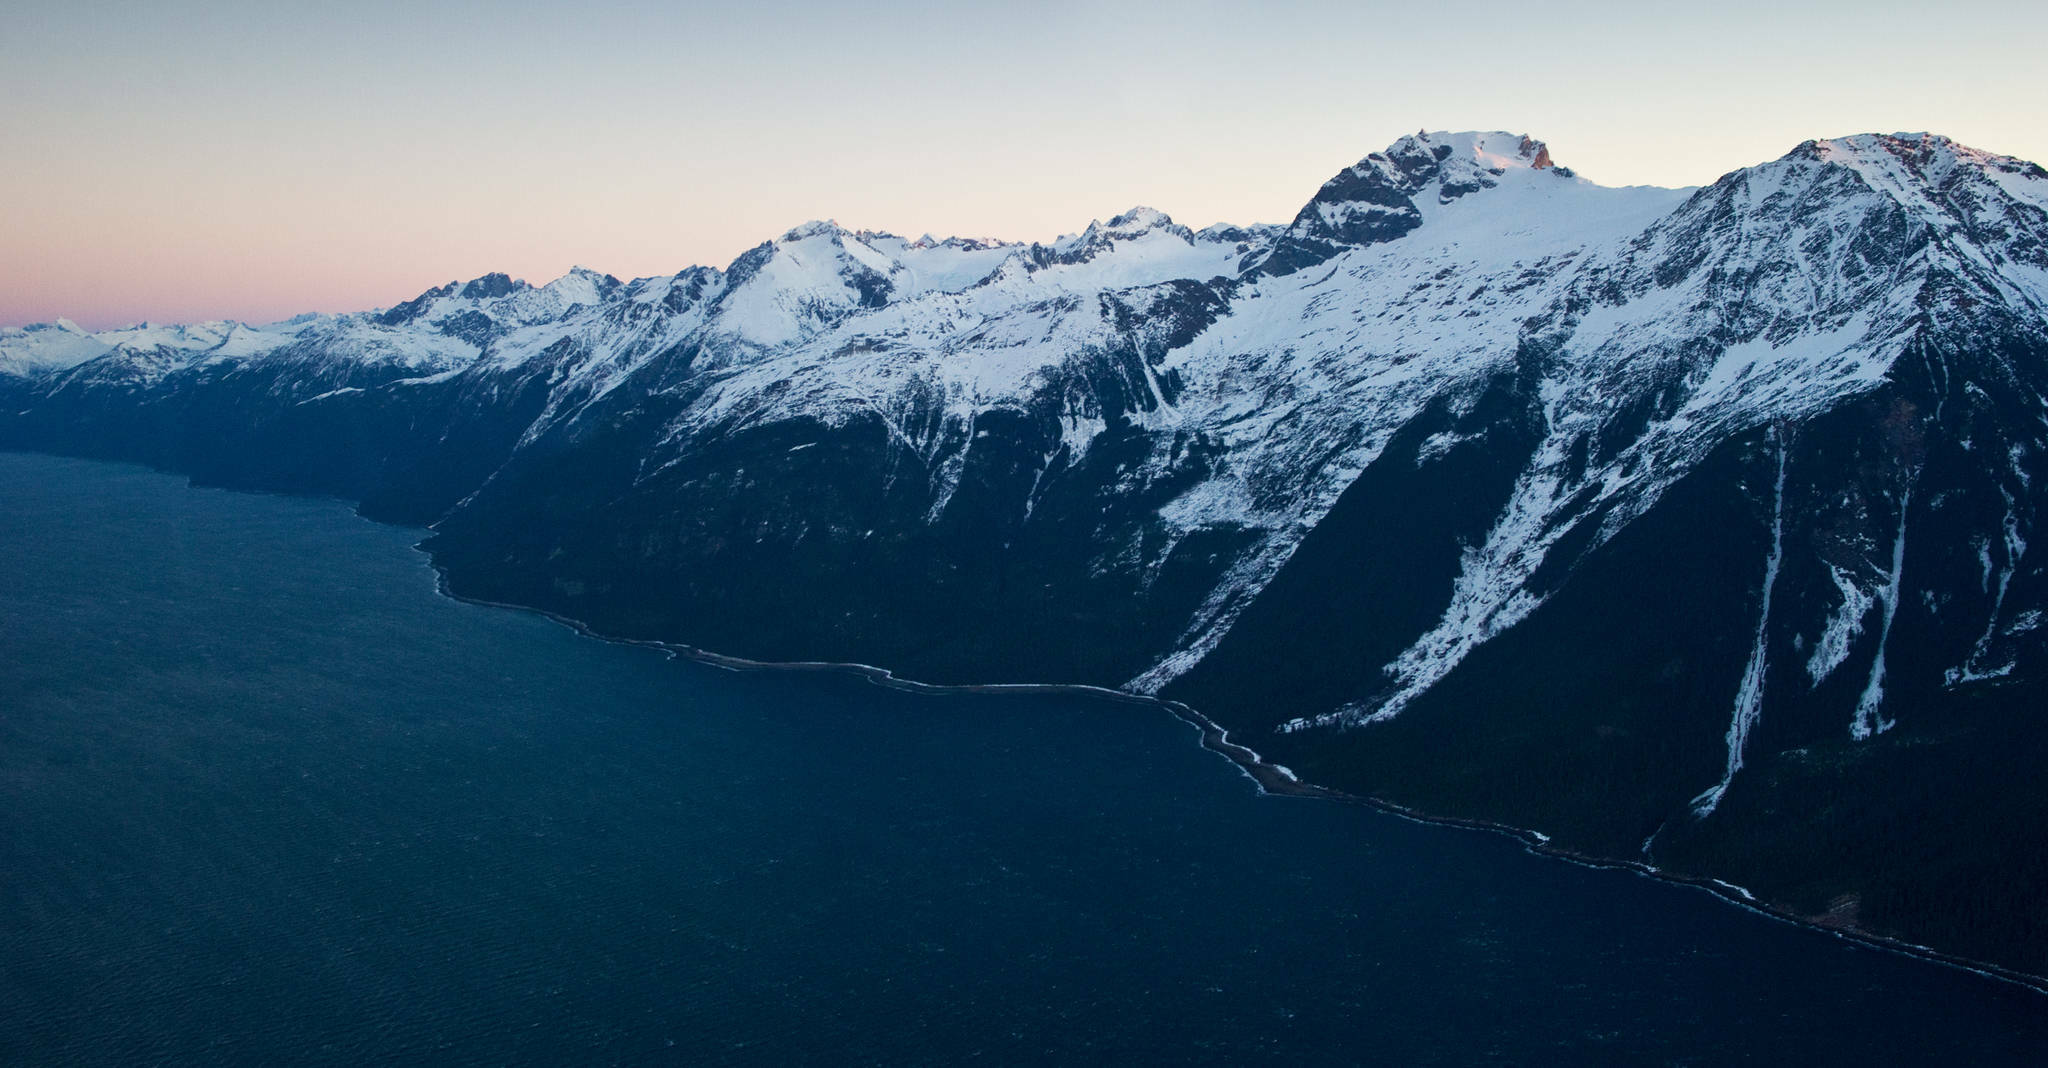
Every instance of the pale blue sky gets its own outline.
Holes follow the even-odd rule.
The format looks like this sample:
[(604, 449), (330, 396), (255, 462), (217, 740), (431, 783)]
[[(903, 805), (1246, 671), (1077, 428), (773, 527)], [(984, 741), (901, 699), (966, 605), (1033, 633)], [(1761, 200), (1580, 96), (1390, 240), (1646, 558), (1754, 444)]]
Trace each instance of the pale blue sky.
[(1502, 128), (1548, 140), (1556, 159), (1603, 183), (1699, 184), (1820, 135), (1930, 128), (1991, 151), (2048, 159), (2039, 49), (2048, 36), (2048, 4), (2011, 2), (1782, 4), (1469, 3), (1450, 10), (1337, 3), (983, 5), (432, 3), (328, 5), (73, 2), (0, 10), (0, 145), (0, 324), (70, 316), (95, 327), (137, 319), (264, 318), (390, 304), (435, 283), (498, 269), (544, 282), (577, 262), (626, 277), (716, 263), (809, 217), (889, 230), (1045, 239), (1142, 202), (1192, 224), (1286, 220), (1334, 170), (1414, 129)]

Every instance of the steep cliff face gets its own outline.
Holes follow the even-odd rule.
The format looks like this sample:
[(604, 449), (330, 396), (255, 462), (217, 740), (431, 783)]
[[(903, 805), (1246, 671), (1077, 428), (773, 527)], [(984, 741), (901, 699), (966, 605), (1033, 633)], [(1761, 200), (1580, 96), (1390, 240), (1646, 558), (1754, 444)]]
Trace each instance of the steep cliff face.
[(718, 269), (624, 282), (583, 270), (540, 288), (497, 275), (437, 288), (390, 310), (253, 327), (230, 323), (89, 334), (63, 325), (0, 334), (0, 445), (144, 460), (222, 484), (346, 495), (372, 516), (434, 526), (428, 544), (458, 593), (543, 606), (616, 633), (676, 640), (753, 658), (859, 660), (937, 681), (1085, 681), (1187, 700), (1310, 779), (1398, 802), (1541, 830), (1564, 847), (1724, 878), (1799, 912), (2048, 972), (2048, 938), (2025, 903), (2048, 888), (2034, 845), (2048, 829), (2048, 793), (2038, 789), (2048, 578), (2032, 555), (2048, 431), (2048, 173), (1925, 134), (1815, 141), (1698, 190), (1604, 189), (1553, 163), (1544, 145), (1520, 135), (1423, 133), (1340, 171), (1287, 226), (1186, 228), (1141, 207), (1049, 244), (918, 239), (808, 223)]

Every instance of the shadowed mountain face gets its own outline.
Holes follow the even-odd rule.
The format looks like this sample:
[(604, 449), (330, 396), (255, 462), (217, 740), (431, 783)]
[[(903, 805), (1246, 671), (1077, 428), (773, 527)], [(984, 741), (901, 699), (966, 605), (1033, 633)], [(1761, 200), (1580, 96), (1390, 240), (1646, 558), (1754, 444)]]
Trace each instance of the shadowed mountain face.
[(150, 462), (216, 484), (346, 496), (373, 517), (434, 527), (428, 545), (456, 593), (547, 608), (616, 634), (680, 641), (744, 657), (874, 662), (931, 681), (1084, 681), (1186, 700), (1310, 780), (1436, 812), (1538, 829), (1569, 849), (1729, 880), (1799, 914), (2048, 973), (2048, 936), (2032, 903), (2048, 892), (2048, 792), (2038, 788), (2048, 580), (2033, 543), (2048, 463), (2048, 173), (1926, 134), (1811, 142), (1698, 190), (1604, 189), (1554, 165), (1540, 142), (1509, 134), (1417, 134), (1338, 173), (1287, 226), (1186, 228), (1141, 207), (1049, 244), (917, 240), (808, 223), (718, 269), (626, 282), (580, 270), (540, 288), (494, 274), (369, 314), (85, 333), (69, 324), (0, 332), (0, 445)]

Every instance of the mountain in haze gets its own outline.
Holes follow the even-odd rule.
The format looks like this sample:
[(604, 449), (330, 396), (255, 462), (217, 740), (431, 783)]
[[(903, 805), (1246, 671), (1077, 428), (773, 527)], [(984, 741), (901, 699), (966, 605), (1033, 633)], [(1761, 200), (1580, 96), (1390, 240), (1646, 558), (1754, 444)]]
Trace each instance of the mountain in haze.
[(432, 527), (426, 544), (456, 594), (546, 608), (619, 636), (660, 638), (754, 659), (862, 661), (934, 682), (1090, 682), (1187, 702), (1305, 780), (1420, 810), (1538, 830), (1557, 849), (1731, 883), (1787, 914), (2048, 975), (2047, 841), (2048, 573), (2035, 552), (2048, 458), (2048, 173), (1924, 133), (1819, 140), (1698, 189), (1603, 188), (1554, 163), (1542, 143), (1518, 135), (1419, 133), (1338, 172), (1287, 225), (1189, 229), (1140, 207), (1050, 243), (915, 239), (811, 222), (716, 268), (627, 281), (581, 270), (539, 288), (495, 274), (362, 314), (86, 333), (68, 324), (0, 332), (0, 445), (146, 462), (219, 485), (342, 495), (376, 518)]

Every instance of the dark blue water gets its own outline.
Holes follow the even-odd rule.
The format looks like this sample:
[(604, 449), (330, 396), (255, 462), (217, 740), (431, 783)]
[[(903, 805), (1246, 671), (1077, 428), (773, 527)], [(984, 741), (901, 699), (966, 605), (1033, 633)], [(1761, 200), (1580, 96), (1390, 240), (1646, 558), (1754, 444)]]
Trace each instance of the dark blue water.
[(727, 672), (578, 636), (536, 616), (439, 598), (413, 532), (367, 524), (334, 503), (205, 491), (135, 468), (0, 453), (0, 1064), (673, 1063), (1135, 1061), (1445, 1063), (2034, 1063), (2048, 1047), (2048, 997), (1761, 918), (1695, 891), (1534, 857), (1499, 836), (1417, 825), (1357, 807), (1263, 796), (1182, 724), (1159, 712), (1081, 697), (904, 695), (843, 677)]

